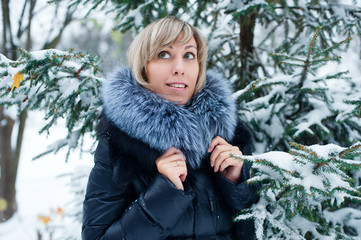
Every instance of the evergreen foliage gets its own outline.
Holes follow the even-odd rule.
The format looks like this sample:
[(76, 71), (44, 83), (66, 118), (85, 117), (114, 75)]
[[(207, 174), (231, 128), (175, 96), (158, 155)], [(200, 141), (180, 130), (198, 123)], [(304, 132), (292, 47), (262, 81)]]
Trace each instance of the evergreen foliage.
[[(260, 201), (249, 209), (244, 210), (234, 220), (254, 219), (256, 227), (256, 239), (352, 239), (360, 234), (359, 227), (350, 221), (345, 222), (337, 213), (338, 209), (342, 207), (346, 199), (361, 204), (361, 187), (355, 184), (355, 180), (348, 176), (348, 172), (361, 168), (361, 141), (347, 148), (343, 148), (333, 144), (321, 146), (315, 145), (309, 147), (295, 143), (290, 143), (291, 147), (290, 153), (280, 152), (273, 152), (252, 156), (232, 156), (237, 158), (251, 162), (253, 166), (254, 176), (247, 181), (251, 184), (260, 184)], [(355, 220), (361, 213), (361, 209), (348, 208), (349, 216)], [(346, 227), (357, 233), (351, 236), (350, 231), (345, 232)], [(335, 223), (334, 218), (339, 222)]]
[[(267, 58), (270, 49), (292, 56), (308, 46), (308, 38), (318, 26), (323, 26), (323, 30), (318, 38), (323, 50), (327, 46), (333, 46), (339, 42), (339, 36), (351, 37), (354, 33), (361, 34), (361, 8), (356, 5), (357, 0), (352, 0), (353, 4), (347, 4), (340, 0), (331, 1), (323, 0), (292, 0), (288, 1), (260, 0), (255, 1), (245, 0), (225, 0), (221, 1), (211, 0), (143, 0), (139, 1), (119, 0), (73, 0), (73, 4), (85, 4), (90, 10), (99, 9), (110, 12), (115, 12), (118, 23), (116, 27), (123, 32), (130, 30), (137, 32), (152, 21), (168, 15), (175, 15), (200, 28), (209, 41), (209, 52), (208, 67), (216, 68), (232, 81), (237, 90), (243, 89), (252, 80), (261, 77), (271, 77), (273, 73), (273, 68), (278, 67), (283, 73), (287, 73), (290, 69), (288, 65), (280, 65), (274, 62), (272, 58)], [(255, 32), (256, 26), (262, 34)]]
[[(235, 220), (255, 219), (257, 239), (350, 239), (361, 236), (359, 227), (361, 216), (360, 204), (361, 196), (360, 191), (361, 165), (361, 114), (360, 88), (345, 72), (330, 72), (320, 78), (316, 72), (321, 66), (331, 61), (340, 61), (334, 50), (347, 47), (351, 34), (361, 34), (361, 11), (359, 7), (344, 4), (340, 1), (313, 0), (269, 1), (228, 0), (222, 1), (207, 0), (189, 1), (170, 0), (140, 1), (112, 0), (73, 0), (73, 4), (88, 4), (89, 10), (100, 9), (117, 12), (118, 28), (123, 31), (133, 30), (137, 32), (150, 22), (167, 15), (175, 15), (199, 27), (209, 41), (209, 67), (218, 69), (240, 90), (233, 95), (239, 99), (239, 114), (251, 128), (254, 135), (254, 144), (257, 152), (280, 150), (285, 152), (274, 152), (253, 156), (233, 156), (253, 163), (254, 176), (248, 182), (261, 185), (259, 203), (242, 212)], [(103, 78), (96, 59), (87, 54), (51, 50), (36, 52), (21, 51), (21, 57), (16, 61), (11, 61), (0, 54), (0, 105), (18, 106), (20, 114), (24, 109), (43, 109), (46, 113), (47, 123), (40, 132), (48, 132), (57, 119), (65, 117), (69, 135), (51, 147), (47, 152), (55, 151), (64, 146), (76, 149), (80, 137), (86, 133), (94, 133), (96, 118), (100, 110), (99, 88)], [(351, 86), (352, 92), (335, 92), (329, 82), (336, 80)], [(14, 77), (18, 72), (25, 76), (18, 88), (11, 89)], [(261, 40), (253, 41), (255, 25), (263, 32)], [(76, 218), (80, 218), (80, 201), (76, 201)], [(77, 198), (84, 194), (79, 190)], [(269, 55), (269, 51), (278, 53)], [(323, 146), (313, 144), (329, 144)], [(339, 36), (346, 40), (340, 41)]]
[[(318, 39), (322, 31), (320, 26), (311, 39), (306, 49), (302, 49), (293, 56), (286, 54), (270, 54), (284, 61), (280, 62), (291, 66), (294, 70), (292, 76), (283, 75), (274, 77), (274, 79), (263, 79), (255, 80), (244, 89), (237, 92), (234, 96), (239, 96), (240, 101), (240, 109), (239, 113), (254, 130), (256, 144), (259, 143), (257, 151), (262, 152), (270, 150), (289, 150), (289, 141), (296, 141), (306, 145), (326, 143), (336, 143), (342, 146), (349, 146), (354, 142), (361, 139), (361, 118), (356, 118), (357, 110), (349, 107), (344, 104), (340, 105), (339, 99), (345, 98), (345, 92), (341, 92), (342, 96), (335, 96), (327, 81), (334, 80), (346, 80), (351, 81), (346, 72), (337, 72), (329, 73), (320, 78), (316, 76), (316, 71), (324, 64), (331, 61), (340, 61), (340, 57), (331, 57), (330, 52), (351, 40), (349, 38), (325, 49), (321, 49)], [(263, 97), (252, 98), (252, 93), (267, 86), (268, 94)], [(347, 103), (355, 104), (356, 109), (360, 101), (348, 101)], [(343, 121), (336, 121), (342, 117)], [(354, 88), (356, 92), (361, 91)]]
[[(351, 100), (345, 100), (345, 103), (354, 107), (352, 108), (350, 108), (345, 111), (337, 117), (338, 122), (342, 122), (345, 121), (352, 122), (356, 127), (358, 123), (358, 121), (356, 120), (361, 119), (361, 99), (359, 96), (359, 99)], [(357, 93), (359, 93), (358, 91)]]
[[(327, 81), (332, 79), (350, 81), (345, 72), (330, 73), (321, 78), (315, 76), (317, 69), (328, 61), (340, 61), (340, 57), (330, 57), (329, 53), (351, 39), (347, 39), (323, 50), (317, 43), (318, 36), (323, 31), (319, 27), (311, 39), (307, 48), (292, 56), (285, 54), (271, 54), (296, 69), (292, 76), (283, 75), (277, 76), (272, 79), (259, 79), (252, 82), (242, 90), (235, 93), (235, 97), (240, 97), (240, 115), (244, 117), (254, 130), (255, 140), (262, 144), (260, 153), (269, 149), (286, 151), (290, 149), (289, 153), (275, 151), (253, 156), (233, 156), (240, 159), (249, 161), (253, 163), (254, 176), (248, 183), (261, 185), (259, 203), (240, 213), (234, 220), (255, 219), (257, 239), (350, 239), (360, 236), (359, 228), (361, 211), (360, 207), (361, 197), (361, 189), (359, 181), (351, 176), (356, 172), (360, 172), (361, 164), (361, 119), (359, 115), (360, 100), (347, 100), (345, 92), (341, 92), (342, 96), (335, 96)], [(255, 97), (251, 94), (262, 88), (267, 88), (268, 94), (263, 97)], [(330, 143), (331, 142), (351, 147), (343, 148), (335, 144), (304, 146), (312, 144)], [(360, 89), (352, 88), (355, 99), (359, 99)], [(291, 142), (295, 140), (304, 144)], [(340, 98), (345, 104), (340, 104)]]
[[(19, 50), (20, 58), (14, 62), (1, 55), (0, 76), (0, 105), (11, 106), (17, 106), (19, 114), (28, 108), (30, 110), (39, 109), (45, 112), (46, 125), (41, 129), (39, 133), (45, 132), (49, 133), (49, 129), (55, 124), (59, 118), (65, 118), (68, 132), (66, 139), (61, 140), (49, 147), (45, 153), (56, 151), (65, 146), (68, 146), (68, 155), (70, 150), (76, 148), (80, 139), (86, 133), (95, 134), (96, 119), (99, 113), (100, 103), (101, 70), (97, 65), (97, 59), (88, 54), (76, 53), (72, 51), (67, 52), (63, 52), (56, 50), (47, 50), (36, 52), (28, 52), (24, 50)], [(25, 77), (20, 83), (18, 88), (10, 89), (13, 82), (13, 76), (18, 73)]]

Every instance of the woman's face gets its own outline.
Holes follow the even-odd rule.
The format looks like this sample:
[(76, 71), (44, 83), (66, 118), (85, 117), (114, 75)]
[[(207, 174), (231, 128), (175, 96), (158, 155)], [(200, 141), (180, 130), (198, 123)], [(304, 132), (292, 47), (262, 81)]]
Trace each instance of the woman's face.
[(195, 40), (193, 37), (190, 41), (182, 45), (178, 45), (176, 44), (164, 47), (146, 66), (146, 73), (148, 82), (150, 85), (150, 89), (155, 93), (161, 95), (166, 99), (178, 103), (176, 104), (184, 105), (188, 102), (194, 93), (199, 71), (199, 66), (197, 56), (197, 45)]

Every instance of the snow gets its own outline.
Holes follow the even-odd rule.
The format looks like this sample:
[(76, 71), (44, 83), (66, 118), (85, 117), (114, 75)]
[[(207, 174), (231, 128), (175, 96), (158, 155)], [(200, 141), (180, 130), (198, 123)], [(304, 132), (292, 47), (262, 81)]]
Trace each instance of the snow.
[[(353, 227), (357, 232), (359, 236), (361, 236), (361, 231), (360, 227), (361, 221), (361, 210), (358, 209), (345, 207), (337, 211), (331, 212), (325, 210), (324, 212), (325, 216), (329, 219), (331, 223), (336, 224), (342, 224), (342, 223), (346, 218), (348, 222), (348, 225)], [(361, 237), (357, 238), (357, 239), (361, 239)]]
[(13, 119), (15, 119), (17, 115), (17, 108), (16, 106), (12, 106), (12, 107), (5, 108), (4, 110), (6, 115)]
[[(47, 155), (37, 160), (33, 161), (33, 157), (43, 151), (50, 142), (53, 142), (62, 136), (66, 137), (65, 123), (61, 122), (56, 126), (51, 129), (49, 138), (44, 134), (39, 136), (38, 131), (46, 122), (42, 118), (42, 114), (38, 112), (29, 112), (29, 116), (26, 124), (23, 146), (18, 172), (18, 178), (16, 183), (18, 207), (18, 213), (8, 221), (0, 224), (0, 240), (37, 240), (36, 230), (44, 231), (44, 224), (38, 220), (38, 215), (53, 216), (53, 222), (55, 218), (53, 211), (58, 208), (67, 209), (74, 196), (70, 184), (72, 180), (68, 174), (72, 174), (75, 170), (79, 174), (86, 172), (87, 174), (93, 165), (93, 156), (89, 153), (83, 153), (81, 159), (78, 152), (74, 152), (70, 154), (69, 161), (65, 162), (66, 149), (60, 150), (56, 155), (52, 154)], [(58, 219), (58, 224), (66, 224), (64, 220)], [(58, 229), (53, 231), (55, 237), (60, 230)], [(81, 231), (78, 225), (76, 231)], [(44, 234), (43, 239), (49, 239)], [(93, 141), (88, 139), (90, 143)]]
[(7, 125), (8, 121), (5, 119), (4, 119), (0, 121), (0, 126), (4, 126)]
[(312, 130), (309, 128), (313, 125), (317, 125), (321, 127), (326, 133), (329, 133), (329, 131), (322, 123), (323, 119), (327, 118), (328, 116), (332, 116), (332, 112), (328, 109), (328, 106), (324, 104), (325, 103), (317, 99), (310, 99), (310, 100), (315, 108), (311, 111), (306, 114), (300, 121), (302, 121), (294, 128), (298, 130), (297, 131), (294, 135), (294, 136), (298, 136), (300, 134), (305, 131), (307, 131), (313, 134)]
[(238, 12), (246, 10), (251, 7), (253, 6), (262, 5), (268, 5), (268, 3), (266, 1), (262, 0), (256, 0), (250, 1), (250, 2), (246, 4), (244, 3), (245, 1), (234, 0), (230, 2), (226, 10), (230, 10), (237, 9)]
[[(66, 136), (67, 131), (62, 122), (58, 122), (58, 126), (52, 129), (49, 138), (44, 135), (39, 136), (38, 131), (45, 123), (39, 113), (29, 113), (19, 168), (17, 186), (17, 196), (19, 207), (18, 213), (10, 220), (0, 225), (0, 239), (10, 240), (25, 239), (37, 239), (36, 230), (47, 232), (43, 225), (38, 219), (39, 214), (46, 216), (52, 215), (55, 209), (59, 207), (66, 209), (72, 199), (71, 186), (69, 182), (73, 180), (67, 174), (73, 173), (86, 175), (93, 164), (93, 155), (85, 152), (81, 160), (78, 153), (71, 153), (68, 163), (65, 163), (66, 149), (61, 150), (55, 155), (51, 154), (34, 161), (30, 160), (35, 156), (44, 151), (49, 143), (55, 143), (51, 146), (58, 146), (65, 141), (54, 141)], [(334, 106), (338, 109), (353, 109), (350, 105), (344, 103), (345, 92), (352, 93), (347, 99), (359, 99), (360, 93), (351, 91), (360, 88), (361, 80), (359, 76), (360, 66), (358, 54), (345, 53), (340, 66), (333, 62), (324, 67), (325, 75), (321, 71), (318, 75), (324, 76), (331, 75), (330, 70), (343, 68), (350, 69), (355, 83), (360, 84), (352, 89), (346, 79), (339, 79), (332, 81), (327, 80), (327, 86), (332, 89), (332, 96), (336, 102)], [(294, 184), (302, 184), (308, 191), (312, 187), (324, 189), (322, 180), (326, 178), (331, 180), (331, 189), (338, 187), (348, 187), (337, 174), (330, 173), (320, 176), (311, 174), (313, 169), (311, 165), (296, 164), (291, 155), (281, 152), (271, 152), (256, 156), (269, 160), (275, 165), (291, 172), (296, 170), (302, 173), (304, 179), (302, 183), (295, 179), (289, 180)], [(332, 213), (325, 211), (325, 215), (335, 224), (342, 219), (349, 219), (350, 226), (354, 226), (360, 237), (361, 233), (359, 229), (361, 216), (361, 210), (346, 208)], [(315, 101), (316, 110), (308, 114), (299, 126), (299, 130), (307, 130), (311, 124), (317, 123), (322, 127), (322, 118), (330, 113), (328, 109)], [(272, 118), (267, 126), (263, 125), (262, 129), (267, 129), (274, 141), (278, 141), (277, 135), (283, 131), (282, 124), (278, 118)], [(334, 151), (341, 151), (339, 146), (330, 144), (326, 146), (313, 145), (308, 148), (325, 158)], [(229, 15), (218, 22), (219, 29), (218, 34), (230, 34), (234, 31), (229, 24)], [(218, 4), (218, 9), (235, 6), (241, 11), (245, 1), (234, 1), (226, 0)], [(52, 14), (42, 14), (42, 22), (46, 23), (47, 28), (57, 25), (56, 20), (61, 22), (63, 18), (51, 19)], [(253, 105), (268, 103), (271, 95), (282, 92), (283, 86), (274, 87), (274, 92), (264, 98), (260, 98), (252, 102)], [(10, 76), (0, 82), (0, 87), (12, 84), (11, 78), (19, 70), (14, 68), (9, 70)], [(300, 35), (300, 44), (293, 44), (291, 53), (309, 41), (309, 36)], [(258, 218), (259, 224), (262, 225), (267, 213), (265, 205), (259, 205), (258, 214), (264, 218)], [(221, 43), (221, 39), (214, 36), (209, 43), (209, 49), (218, 49)], [(141, 25), (142, 17), (138, 9), (129, 13), (128, 16), (133, 16), (137, 25)], [(78, 89), (78, 82), (69, 87), (60, 89), (65, 96)], [(36, 44), (35, 49), (43, 43), (48, 37), (38, 34), (33, 36)], [(266, 109), (258, 112), (257, 119), (267, 119), (273, 109)], [(268, 171), (269, 175), (275, 178), (283, 177), (280, 173), (259, 165), (260, 170)], [(303, 218), (295, 218), (299, 226), (305, 226), (305, 233), (309, 228), (310, 223)], [(90, 104), (92, 99), (84, 93), (80, 93), (83, 104)], [(46, 51), (38, 51), (31, 54), (37, 59), (43, 59)], [(343, 192), (336, 192), (335, 197), (338, 205), (343, 200), (344, 196)], [(43, 23), (33, 25), (37, 28), (32, 32), (45, 32)], [(310, 88), (315, 88), (319, 86), (310, 81), (305, 85)], [(355, 180), (361, 179), (361, 171), (357, 171), (354, 176)], [(79, 233), (79, 225), (73, 224), (71, 229)], [(347, 20), (344, 11), (340, 11), (341, 8), (335, 10)], [(37, 5), (37, 12), (42, 12), (43, 5)], [(258, 152), (264, 151), (263, 145), (259, 143)], [(276, 195), (270, 191), (268, 197), (275, 199)], [(256, 0), (251, 4), (260, 4), (266, 1)], [(265, 176), (256, 176), (253, 180), (265, 179)], [(234, 97), (241, 95), (244, 91), (235, 92)], [(299, 5), (305, 5), (307, 1), (299, 1)], [(79, 64), (69, 66), (70, 67), (80, 68)], [(352, 6), (351, 0), (343, 2)], [(0, 61), (10, 61), (5, 59), (0, 55)], [(280, 81), (277, 76), (270, 81)], [(292, 81), (291, 77), (282, 81), (288, 82)], [(227, 44), (224, 51), (231, 51)], [(81, 75), (85, 74), (92, 75), (82, 70)], [(17, 111), (11, 110), (5, 111), (11, 111), (14, 116)], [(101, 42), (100, 48), (106, 48)], [(57, 54), (61, 54), (59, 50), (54, 50)], [(110, 17), (103, 14), (104, 19)], [(58, 73), (59, 78), (65, 76)], [(112, 25), (106, 23), (106, 28)], [(63, 79), (62, 81), (70, 81), (70, 79)], [(358, 48), (353, 52), (360, 52)], [(355, 46), (361, 46), (357, 42)], [(34, 95), (34, 91), (28, 95)], [(331, 235), (329, 239), (335, 239)], [(16, 9), (17, 14), (21, 11)], [(148, 1), (144, 6), (152, 1)], [(250, 114), (250, 118), (255, 118)], [(85, 185), (84, 181), (80, 185)], [(259, 231), (263, 230), (260, 226)]]
[(61, 93), (61, 98), (66, 98), (72, 94), (77, 90), (78, 90), (79, 84), (80, 86), (80, 81), (79, 81), (72, 79), (66, 78), (64, 79), (60, 79), (58, 85), (59, 83), (59, 89)]
[(137, 9), (133, 10), (130, 10), (128, 14), (127, 15), (128, 18), (126, 18), (125, 18), (121, 21), (120, 25), (125, 23), (129, 20), (127, 19), (129, 18), (135, 18), (134, 19), (135, 26), (140, 26), (142, 25), (143, 17), (140, 11), (140, 9), (141, 9), (153, 3), (153, 0), (148, 0), (148, 1), (140, 5)]
[[(295, 153), (291, 155), (288, 153), (275, 151), (251, 156), (234, 156), (236, 157), (253, 162), (253, 167), (261, 172), (261, 175), (257, 175), (248, 181), (251, 182), (267, 179), (274, 181), (279, 188), (279, 182), (288, 183), (285, 185), (296, 186), (302, 186), (307, 194), (311, 195), (315, 194), (315, 189), (325, 192), (332, 192), (331, 201), (336, 201), (338, 206), (344, 201), (345, 197), (350, 197), (347, 193), (337, 190), (340, 189), (347, 189), (354, 192), (347, 181), (349, 176), (339, 171), (337, 165), (339, 161), (350, 161), (347, 163), (361, 164), (361, 161), (357, 160), (338, 159), (339, 153), (346, 149), (333, 144), (329, 144), (327, 145), (315, 145), (309, 146), (307, 152), (311, 150), (310, 155), (315, 155), (326, 160), (331, 157), (335, 157), (335, 161), (329, 162), (325, 165), (326, 169), (321, 172), (315, 169), (317, 163), (303, 160), (306, 159), (297, 157), (302, 154), (301, 150), (291, 150)], [(271, 191), (269, 197), (273, 199)], [(299, 177), (293, 174), (297, 173)], [(263, 164), (266, 162), (272, 165), (267, 164)], [(317, 205), (316, 201), (314, 204)]]
[(289, 171), (294, 171), (294, 170), (296, 166), (292, 156), (290, 154), (283, 152), (275, 151), (271, 151), (273, 152), (269, 152), (252, 156), (247, 156), (247, 158), (254, 159), (266, 159), (274, 165), (282, 168)]
[(329, 144), (324, 146), (316, 145), (314, 145), (307, 147), (311, 150), (318, 153), (317, 154), (318, 156), (326, 159), (331, 155), (332, 155), (335, 153), (340, 152), (346, 149), (344, 148), (334, 144)]
[[(308, 204), (314, 214), (325, 214), (326, 220), (334, 224), (346, 225), (353, 228), (357, 235), (354, 239), (361, 239), (359, 227), (361, 223), (360, 215), (361, 211), (358, 207), (335, 210), (328, 212), (321, 203), (330, 201), (331, 205), (336, 204), (340, 207), (345, 198), (350, 198), (356, 201), (360, 201), (360, 198), (350, 196), (348, 192), (354, 192), (355, 190), (347, 181), (349, 177), (344, 174), (336, 174), (338, 161), (344, 159), (338, 159), (339, 153), (346, 149), (333, 144), (326, 145), (314, 145), (307, 147), (306, 151), (294, 150), (292, 155), (284, 152), (271, 152), (250, 156), (237, 156), (253, 163), (253, 167), (256, 171), (256, 176), (251, 178), (248, 182), (261, 181), (263, 180), (266, 185), (270, 182), (277, 187), (269, 188), (265, 187), (261, 195), (260, 201), (256, 204), (252, 205), (251, 209), (235, 218), (239, 220), (242, 219), (254, 218), (259, 239), (301, 239), (297, 232), (304, 234), (309, 231), (313, 234), (314, 238), (326, 240), (338, 238), (335, 231), (331, 228), (328, 236), (324, 236), (316, 230), (321, 227), (316, 223), (309, 221), (304, 217), (300, 217), (296, 211), (299, 207), (297, 201), (293, 200), (298, 197), (297, 190), (289, 195), (283, 195), (285, 187), (296, 186), (294, 187), (302, 186), (303, 191), (309, 196), (307, 200)], [(324, 166), (320, 166), (316, 163), (297, 156), (303, 154), (316, 155), (321, 158), (328, 159), (333, 156), (336, 161), (327, 162)], [(275, 234), (268, 232), (264, 232), (264, 227), (265, 221), (281, 231)], [(290, 211), (296, 215), (292, 218), (286, 218), (286, 211)], [(352, 160), (357, 164), (361, 164), (361, 160)], [(343, 192), (342, 188), (348, 190)], [(327, 194), (321, 194), (320, 191), (321, 191)], [(300, 161), (294, 161), (295, 158)], [(260, 236), (267, 236), (266, 238)]]
[[(45, 50), (41, 50), (39, 51), (35, 51), (31, 52), (32, 57), (36, 60), (39, 60), (47, 58), (46, 57), (46, 53), (49, 51)], [(51, 50), (53, 50), (52, 48)]]

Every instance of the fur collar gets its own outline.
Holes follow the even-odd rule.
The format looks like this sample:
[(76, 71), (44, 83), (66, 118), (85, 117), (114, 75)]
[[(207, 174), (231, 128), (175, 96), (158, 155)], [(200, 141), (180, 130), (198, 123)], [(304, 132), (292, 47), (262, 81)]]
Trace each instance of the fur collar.
[(117, 127), (128, 135), (140, 141), (161, 152), (163, 152), (173, 146), (179, 149), (185, 154), (186, 160), (192, 168), (196, 168), (200, 166), (202, 158), (207, 154), (207, 150), (212, 139), (216, 136), (220, 136), (228, 141), (232, 139), (237, 122), (235, 103), (231, 96), (232, 93), (228, 82), (222, 78), (220, 74), (214, 71), (208, 71), (207, 74), (205, 87), (191, 98), (187, 105), (181, 106), (165, 99), (138, 84), (128, 68), (122, 68), (109, 77), (107, 81), (103, 83), (102, 94), (105, 115)]

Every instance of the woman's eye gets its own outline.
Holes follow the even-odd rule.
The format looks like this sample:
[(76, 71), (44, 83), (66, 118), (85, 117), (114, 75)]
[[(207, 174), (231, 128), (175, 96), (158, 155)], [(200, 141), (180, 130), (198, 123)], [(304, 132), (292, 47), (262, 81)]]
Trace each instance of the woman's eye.
[(195, 59), (195, 55), (193, 53), (189, 52), (185, 54), (184, 57), (186, 59)]
[(166, 59), (170, 58), (170, 54), (168, 52), (164, 51), (163, 51), (159, 53), (158, 56), (158, 57), (162, 59)]

